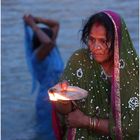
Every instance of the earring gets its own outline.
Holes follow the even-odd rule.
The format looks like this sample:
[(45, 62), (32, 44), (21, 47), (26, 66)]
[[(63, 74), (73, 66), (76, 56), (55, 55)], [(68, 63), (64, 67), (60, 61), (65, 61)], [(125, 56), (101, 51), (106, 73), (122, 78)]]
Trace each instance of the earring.
[(111, 43), (107, 43), (107, 46), (110, 50), (111, 46)]

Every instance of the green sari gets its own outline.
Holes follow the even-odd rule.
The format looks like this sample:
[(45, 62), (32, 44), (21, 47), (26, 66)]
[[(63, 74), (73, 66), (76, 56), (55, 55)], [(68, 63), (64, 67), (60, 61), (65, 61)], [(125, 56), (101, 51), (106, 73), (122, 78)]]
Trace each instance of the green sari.
[(88, 49), (82, 49), (78, 50), (73, 54), (68, 62), (61, 80), (67, 80), (71, 86), (77, 86), (84, 89), (88, 91), (88, 95), (86, 99), (77, 100), (76, 102), (81, 111), (86, 115), (92, 117), (96, 116), (101, 119), (109, 119), (110, 136), (106, 136), (96, 133), (89, 129), (79, 128), (68, 128), (65, 139), (70, 140), (105, 140), (109, 139), (116, 140), (138, 140), (139, 118), (139, 100), (138, 102), (139, 96), (139, 84), (138, 80), (139, 74), (138, 72), (139, 68), (138, 57), (135, 51), (126, 26), (122, 18), (117, 14), (113, 12), (109, 11), (103, 11), (110, 17), (113, 22), (115, 29), (114, 55), (114, 67), (113, 76), (111, 82), (105, 73), (102, 68), (92, 57)]

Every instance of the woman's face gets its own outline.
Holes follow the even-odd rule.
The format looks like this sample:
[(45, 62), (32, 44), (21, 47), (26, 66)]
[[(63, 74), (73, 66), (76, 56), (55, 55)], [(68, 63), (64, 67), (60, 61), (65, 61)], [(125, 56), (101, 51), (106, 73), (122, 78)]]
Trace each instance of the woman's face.
[(105, 27), (100, 24), (94, 24), (92, 27), (89, 35), (88, 46), (91, 52), (93, 57), (98, 63), (102, 64), (106, 62), (111, 60), (112, 52), (111, 54), (111, 50), (110, 52), (109, 49), (111, 45), (111, 41), (107, 41), (106, 35), (106, 31)]

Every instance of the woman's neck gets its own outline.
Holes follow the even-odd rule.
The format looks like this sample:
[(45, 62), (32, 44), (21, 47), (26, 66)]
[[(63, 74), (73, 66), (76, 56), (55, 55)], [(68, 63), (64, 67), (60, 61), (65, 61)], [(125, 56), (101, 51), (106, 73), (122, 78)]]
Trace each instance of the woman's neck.
[(105, 73), (107, 74), (105, 75), (112, 76), (113, 67), (114, 65), (113, 61), (109, 61), (111, 62), (108, 62), (101, 64), (102, 68), (103, 68)]

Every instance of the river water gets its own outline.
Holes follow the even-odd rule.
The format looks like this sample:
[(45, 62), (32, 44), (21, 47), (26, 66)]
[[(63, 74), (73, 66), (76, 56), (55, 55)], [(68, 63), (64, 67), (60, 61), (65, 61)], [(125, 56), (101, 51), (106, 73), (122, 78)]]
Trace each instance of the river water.
[(80, 44), (79, 40), (80, 38), (79, 31), (81, 28), (81, 24), (84, 19), (94, 13), (101, 10), (108, 9), (113, 10), (117, 12), (122, 15), (125, 20), (135, 47), (138, 53), (138, 21), (139, 23), (138, 14), (138, 0), (124, 0), (126, 1), (118, 0), (105, 0), (107, 1), (99, 0), (60, 0), (21, 0), (1, 0), (2, 8), (2, 22), (2, 35), (1, 39), (2, 43), (1, 56), (2, 62), (1, 66), (2, 68), (2, 72), (1, 77), (2, 81), (1, 92), (2, 92), (1, 97), (2, 98), (1, 102), (2, 106), (1, 110), (1, 114), (2, 122), (1, 120), (2, 130), (2, 135), (1, 140), (31, 140), (34, 135), (33, 127), (35, 123), (34, 116), (34, 105), (36, 94), (32, 95), (30, 94), (31, 86), (31, 77), (26, 64), (24, 48), (24, 37), (22, 16), (26, 13), (30, 13), (36, 16), (38, 16), (55, 19), (59, 21), (61, 26), (59, 36), (57, 41), (64, 61), (66, 63), (69, 57), (76, 49), (80, 48)]

